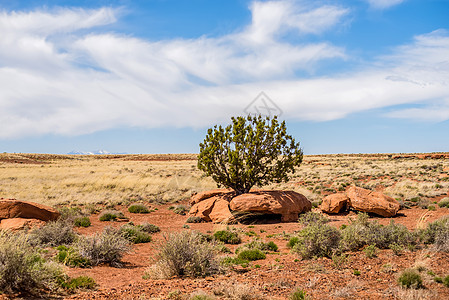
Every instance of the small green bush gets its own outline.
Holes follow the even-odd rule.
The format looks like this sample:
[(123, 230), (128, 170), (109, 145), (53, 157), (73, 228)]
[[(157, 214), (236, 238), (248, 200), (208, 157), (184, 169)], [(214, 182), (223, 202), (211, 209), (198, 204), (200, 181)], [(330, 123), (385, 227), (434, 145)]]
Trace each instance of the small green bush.
[(443, 280), (443, 284), (447, 287), (449, 287), (449, 275), (448, 275), (446, 276), (445, 276)]
[(60, 265), (51, 261), (46, 261), (39, 255), (39, 248), (31, 246), (28, 242), (26, 234), (20, 233), (12, 233), (4, 231), (0, 231), (0, 292), (7, 293), (18, 293), (42, 296), (43, 291), (55, 290), (59, 287), (59, 283), (64, 276), (63, 271)]
[(190, 208), (188, 206), (182, 205), (178, 205), (173, 208), (173, 212), (180, 215), (185, 215), (189, 212)]
[(219, 231), (216, 231), (213, 235), (216, 240), (223, 242), (227, 244), (237, 244), (241, 243), (241, 239), (237, 232), (232, 231), (228, 230), (223, 230)]
[(150, 234), (142, 230), (141, 227), (129, 224), (124, 224), (120, 229), (124, 237), (134, 244), (151, 242), (152, 238)]
[(299, 241), (300, 240), (299, 237), (295, 236), (294, 236), (290, 238), (288, 244), (287, 242), (287, 247), (289, 248), (293, 248)]
[(61, 219), (57, 219), (59, 220), (48, 222), (43, 227), (33, 229), (30, 233), (29, 240), (32, 245), (54, 246), (63, 245), (63, 244), (67, 245), (71, 244), (75, 240), (77, 236), (73, 229), (73, 223), (67, 220)]
[(423, 288), (423, 282), (421, 276), (417, 270), (413, 269), (405, 269), (400, 275), (398, 279), (398, 283), (404, 288), (415, 288), (413, 289)]
[(96, 287), (96, 283), (94, 279), (88, 276), (80, 276), (78, 277), (69, 279), (66, 283), (63, 284), (63, 287), (74, 291), (80, 289), (93, 289)]
[(133, 204), (128, 207), (128, 211), (131, 213), (135, 213), (146, 214), (150, 212), (150, 211), (145, 205), (141, 204)]
[(240, 251), (239, 250), (238, 257), (239, 259), (244, 260), (252, 261), (264, 259), (266, 258), (266, 256), (264, 252), (258, 249), (245, 249)]
[(165, 279), (170, 278), (175, 275), (193, 277), (202, 277), (217, 273), (221, 271), (218, 255), (217, 247), (215, 243), (205, 241), (202, 235), (193, 231), (180, 231), (182, 232), (170, 234), (166, 239), (165, 244), (161, 245), (161, 249), (157, 256), (157, 260), (155, 264), (151, 266), (147, 271), (149, 277), (157, 279)]
[(444, 197), (446, 198), (442, 198), (438, 203), (438, 206), (441, 208), (445, 207), (449, 208), (449, 197)]
[(300, 215), (298, 221), (301, 224), (305, 226), (317, 224), (324, 224), (329, 222), (331, 220), (321, 213), (310, 211)]
[(417, 242), (417, 236), (415, 233), (411, 232), (402, 224), (395, 224), (392, 220), (388, 226), (383, 226), (374, 221), (369, 221), (368, 215), (364, 213), (357, 215), (356, 220), (352, 220), (349, 225), (342, 230), (342, 239), (341, 244), (343, 250), (349, 250), (351, 251), (360, 249), (367, 245), (373, 245), (379, 248), (384, 249), (389, 248), (390, 245), (395, 244), (401, 246), (415, 245)]
[(306, 259), (314, 257), (331, 257), (334, 251), (339, 247), (339, 243), (341, 238), (340, 232), (336, 228), (326, 224), (314, 224), (306, 227), (299, 232), (298, 237), (299, 238), (298, 242), (293, 245), (292, 251), (300, 254), (302, 258)]
[(115, 210), (105, 210), (100, 214), (99, 219), (101, 221), (115, 221), (118, 219), (125, 219), (125, 217), (123, 213), (119, 211)]
[[(443, 216), (443, 217), (433, 222), (428, 224), (426, 229), (420, 231), (420, 240), (426, 244), (432, 244), (437, 243), (441, 249), (445, 248), (445, 240), (449, 234), (449, 216)], [(449, 245), (447, 245), (447, 246), (449, 250)]]
[(63, 245), (57, 247), (58, 252), (55, 258), (58, 262), (71, 267), (79, 267), (83, 268), (88, 267), (92, 264), (91, 263), (87, 258), (83, 257), (79, 254), (78, 250), (72, 247), (67, 247)]
[(378, 248), (374, 245), (370, 245), (366, 247), (365, 246), (364, 250), (363, 250), (368, 258), (372, 258), (377, 256)]
[(186, 221), (186, 223), (201, 223), (205, 221), (200, 217), (196, 216), (190, 216)]
[(245, 259), (242, 259), (238, 257), (226, 257), (222, 259), (221, 264), (225, 266), (236, 265), (240, 265), (243, 267), (248, 267), (249, 265), (249, 260)]
[(149, 233), (155, 233), (160, 232), (160, 228), (158, 226), (145, 222), (137, 226), (143, 231)]
[(258, 249), (265, 252), (271, 251), (274, 252), (278, 251), (278, 246), (272, 241), (265, 243), (262, 241), (258, 239), (255, 239), (241, 247), (240, 247), (236, 249), (236, 253), (237, 255), (239, 251), (244, 248), (251, 249)]
[(90, 221), (89, 217), (85, 216), (87, 217), (79, 217), (75, 218), (74, 222), (74, 226), (77, 227), (89, 227), (91, 225), (91, 221)]
[(297, 289), (289, 295), (289, 300), (305, 300), (309, 299), (306, 292), (301, 289), (297, 288), (299, 289)]
[(106, 263), (112, 266), (120, 266), (121, 262), (120, 261), (125, 252), (130, 251), (129, 241), (123, 235), (121, 231), (107, 226), (100, 234), (96, 234), (92, 236), (81, 236), (73, 246), (78, 250), (79, 254), (90, 261), (92, 265), (98, 265), (104, 263)]

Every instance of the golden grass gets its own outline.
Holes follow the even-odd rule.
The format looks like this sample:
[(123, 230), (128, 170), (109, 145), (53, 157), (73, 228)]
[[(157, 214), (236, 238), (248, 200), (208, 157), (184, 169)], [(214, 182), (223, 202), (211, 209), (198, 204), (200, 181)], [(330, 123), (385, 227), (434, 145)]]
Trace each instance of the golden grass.
[[(27, 200), (49, 205), (86, 204), (127, 204), (138, 201), (151, 202), (173, 202), (188, 198), (195, 192), (216, 188), (215, 182), (210, 178), (206, 177), (197, 168), (196, 154), (138, 155), (104, 155), (88, 156), (66, 155), (24, 154), (0, 154), (0, 197)], [(401, 200), (406, 200), (415, 197), (433, 197), (447, 193), (449, 189), (449, 182), (446, 177), (449, 166), (449, 159), (392, 159), (390, 155), (329, 155), (305, 156), (302, 164), (289, 182), (270, 185), (262, 188), (271, 189), (293, 190), (303, 194), (312, 201), (320, 201), (324, 195), (344, 190), (347, 185), (354, 185), (375, 190), (380, 189), (388, 195)]]

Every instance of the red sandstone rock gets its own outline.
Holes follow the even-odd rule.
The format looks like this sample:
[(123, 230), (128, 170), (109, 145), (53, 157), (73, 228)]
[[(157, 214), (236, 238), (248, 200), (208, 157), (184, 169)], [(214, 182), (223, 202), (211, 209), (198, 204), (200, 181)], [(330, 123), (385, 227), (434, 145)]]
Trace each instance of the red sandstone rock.
[(234, 197), (230, 203), (230, 207), (231, 211), (248, 212), (253, 212), (269, 214), (279, 214), (282, 216), (280, 221), (287, 222), (297, 221), (299, 213), (310, 211), (312, 207), (311, 202), (304, 196), (298, 193), (291, 191), (258, 191), (256, 192), (252, 192)]
[(9, 230), (20, 230), (30, 228), (43, 226), (45, 223), (44, 221), (36, 219), (18, 218), (12, 218), (8, 219), (4, 219), (0, 221), (0, 229)]
[(323, 198), (323, 200), (319, 208), (324, 212), (333, 214), (338, 213), (349, 204), (349, 199), (347, 195), (343, 193), (335, 193), (337, 194), (332, 194), (327, 196)]
[(232, 190), (228, 189), (216, 189), (214, 190), (204, 191), (196, 194), (192, 196), (189, 203), (191, 204), (189, 205), (194, 205), (206, 199), (214, 197), (214, 196), (226, 194), (233, 193)]
[(349, 205), (355, 210), (364, 212), (373, 213), (385, 217), (390, 217), (395, 216), (400, 208), (399, 203), (394, 199), (381, 193), (372, 191), (357, 187), (350, 187), (346, 192), (346, 194), (349, 198)]
[(208, 222), (211, 221), (215, 223), (230, 223), (234, 218), (229, 208), (229, 202), (222, 196), (215, 196), (204, 200), (193, 205), (189, 212), (189, 216), (199, 217)]
[(44, 221), (56, 220), (61, 214), (55, 210), (51, 207), (40, 204), (12, 199), (8, 199), (0, 198), (0, 219), (20, 218), (31, 219), (36, 219)]

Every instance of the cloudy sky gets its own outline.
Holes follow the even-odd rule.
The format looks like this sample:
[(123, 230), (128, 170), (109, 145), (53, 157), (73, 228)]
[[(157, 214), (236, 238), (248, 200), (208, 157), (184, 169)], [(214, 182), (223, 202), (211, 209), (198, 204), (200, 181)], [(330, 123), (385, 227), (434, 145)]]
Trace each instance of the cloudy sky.
[(306, 154), (339, 153), (414, 152), (449, 151), (449, 4), (449, 0), (364, 0), (332, 1), (280, 0), (264, 1), (228, 0), (119, 0), (61, 1), (39, 0), (20, 1), (0, 0), (0, 152), (66, 153), (73, 150), (88, 151), (102, 149), (112, 152), (141, 153), (195, 153), (208, 128), (216, 124), (227, 124), (232, 116), (243, 115), (257, 108), (262, 114), (266, 105), (276, 108), (287, 122), (288, 130), (300, 143)]

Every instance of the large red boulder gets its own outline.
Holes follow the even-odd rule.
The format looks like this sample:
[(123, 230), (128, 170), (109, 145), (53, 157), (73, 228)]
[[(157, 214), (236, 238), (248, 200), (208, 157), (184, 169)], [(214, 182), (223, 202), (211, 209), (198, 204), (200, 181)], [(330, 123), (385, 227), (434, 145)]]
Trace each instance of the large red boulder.
[(239, 195), (233, 198), (230, 202), (230, 207), (231, 211), (246, 212), (254, 212), (266, 214), (277, 214), (281, 215), (281, 222), (288, 222), (297, 221), (300, 213), (306, 212), (311, 210), (312, 206), (311, 202), (304, 196), (298, 193), (291, 191), (257, 191)]
[(325, 197), (324, 197), (322, 202), (319, 207), (323, 212), (333, 214), (339, 213), (341, 210), (347, 207), (350, 199), (349, 198), (346, 194), (342, 193), (335, 193), (337, 194), (332, 194)]
[(204, 191), (196, 194), (191, 197), (190, 201), (190, 205), (194, 205), (206, 199), (214, 197), (214, 196), (228, 194), (233, 193), (232, 190), (228, 189), (216, 189), (214, 190)]
[(373, 213), (385, 217), (391, 217), (396, 215), (400, 208), (399, 203), (394, 199), (381, 193), (365, 189), (358, 187), (351, 187), (345, 192), (349, 199), (349, 205), (355, 210), (369, 213)]
[(229, 201), (222, 195), (218, 195), (201, 201), (193, 205), (189, 212), (189, 216), (198, 217), (202, 218), (205, 222), (222, 223), (229, 223), (233, 222), (234, 218), (229, 208)]
[(36, 219), (44, 221), (56, 220), (61, 214), (55, 210), (51, 207), (40, 204), (25, 201), (21, 201), (13, 199), (8, 199), (0, 198), (0, 219), (22, 218), (27, 219)]
[(18, 230), (29, 229), (35, 227), (39, 227), (44, 225), (45, 223), (44, 221), (35, 219), (17, 218), (11, 218), (9, 219), (4, 219), (0, 220), (0, 229), (5, 229), (14, 231)]

